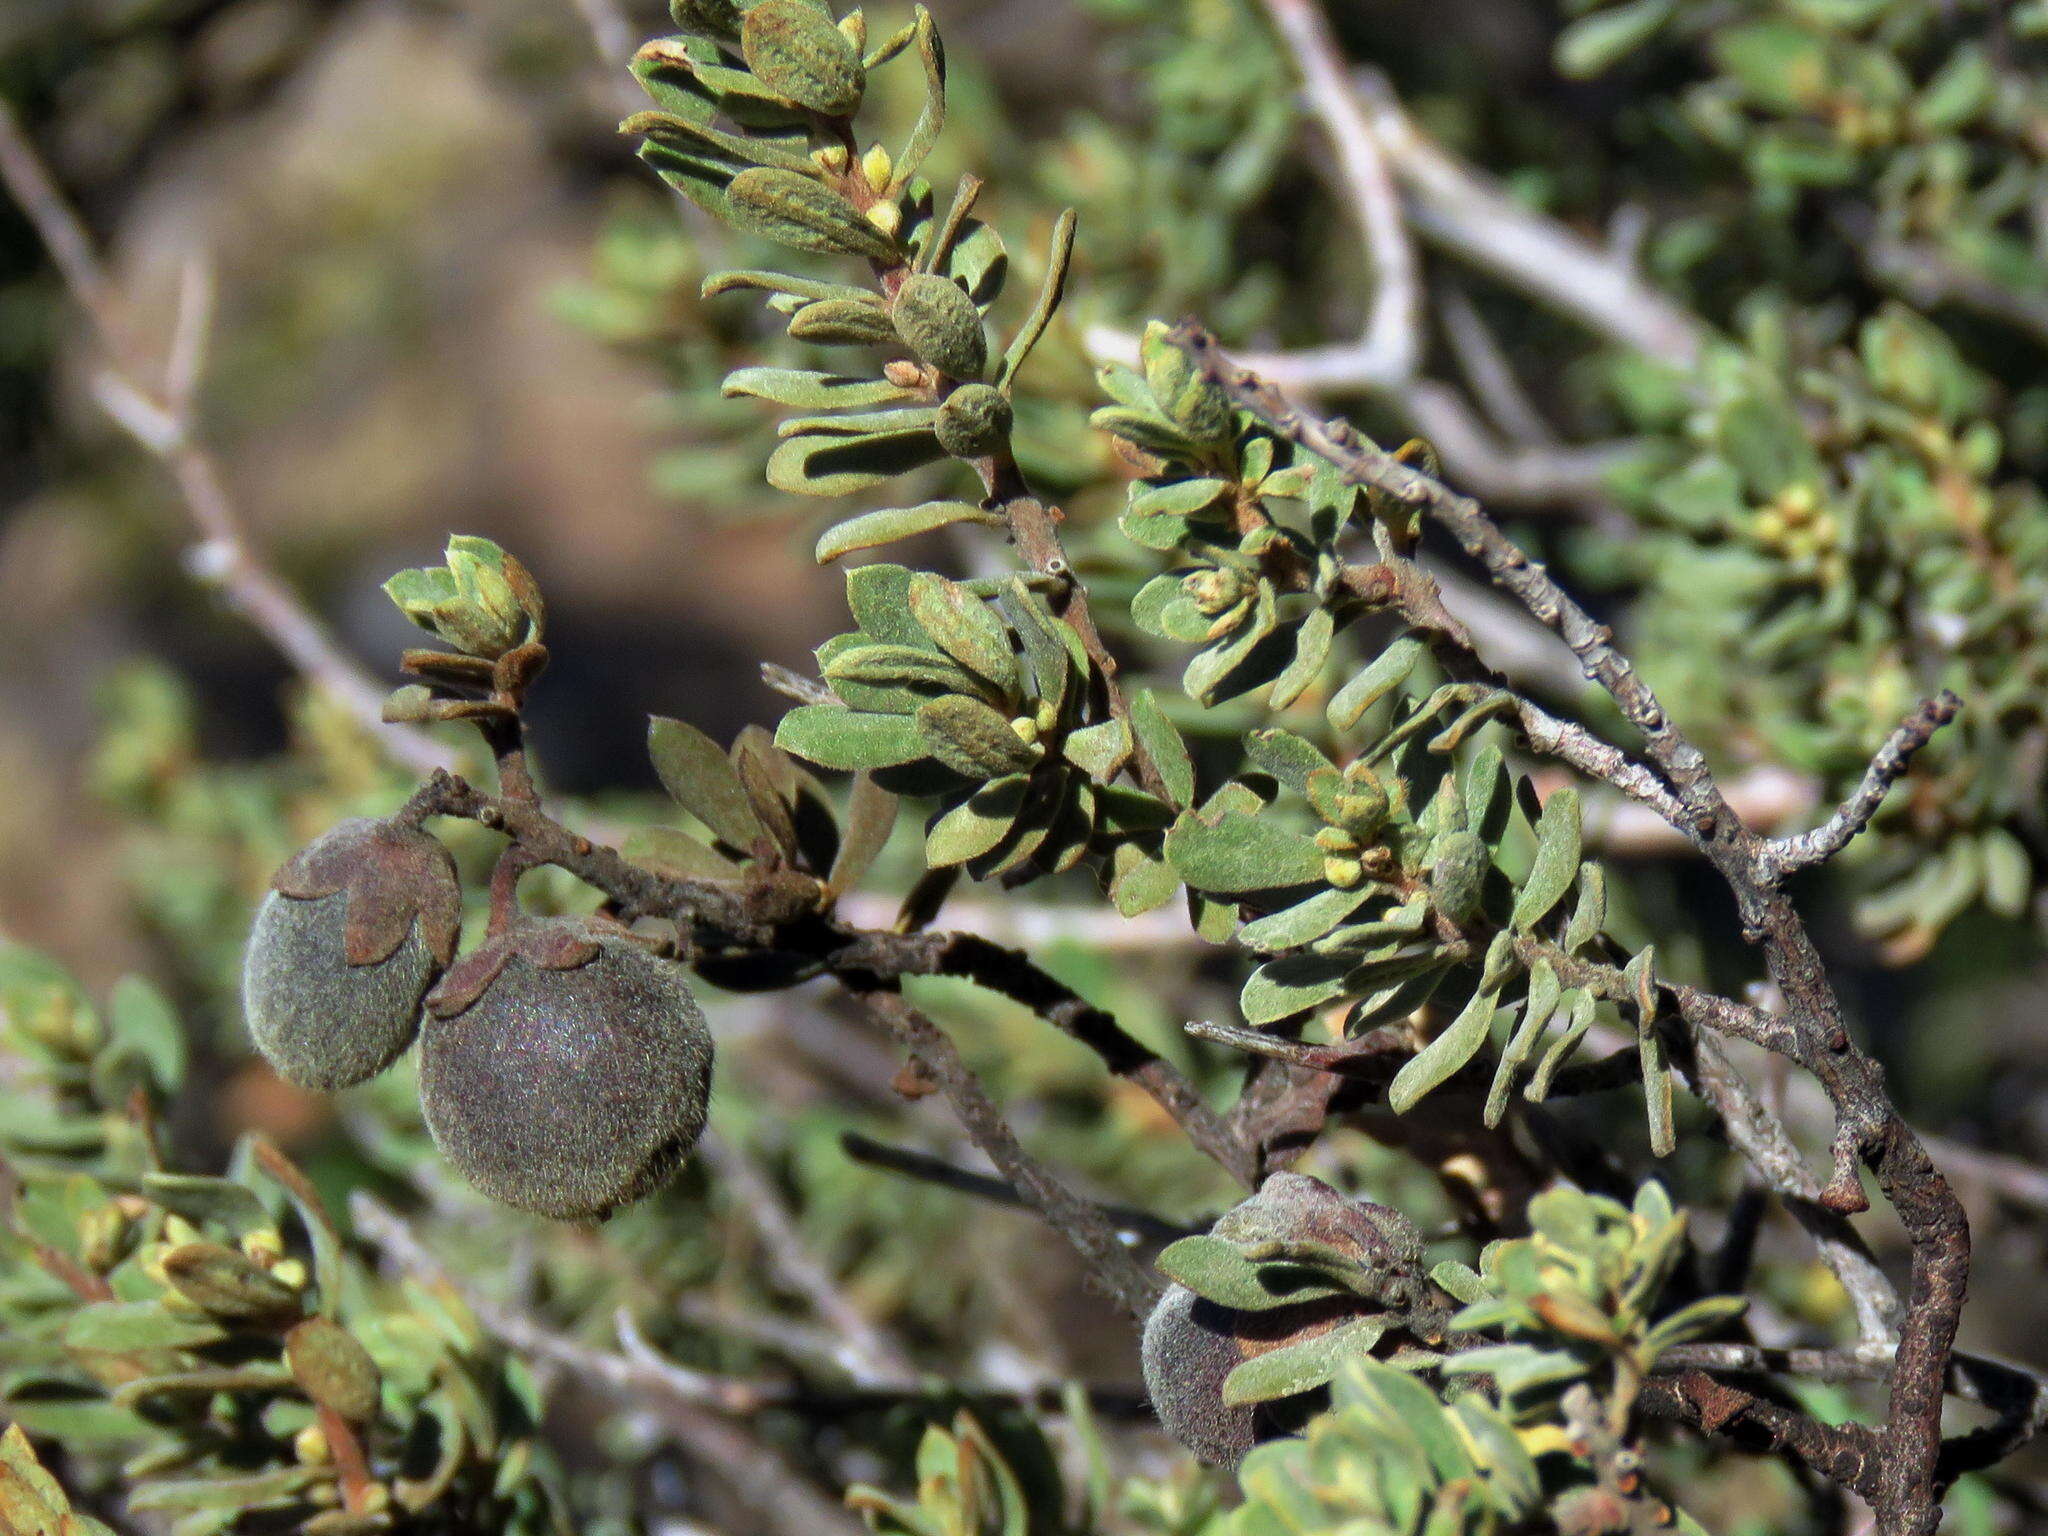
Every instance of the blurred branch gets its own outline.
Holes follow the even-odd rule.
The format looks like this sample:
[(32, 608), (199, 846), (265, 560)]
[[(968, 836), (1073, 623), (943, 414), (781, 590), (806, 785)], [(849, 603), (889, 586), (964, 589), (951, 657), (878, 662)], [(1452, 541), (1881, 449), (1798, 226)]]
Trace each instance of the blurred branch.
[[(87, 316), (108, 363), (93, 379), (93, 393), (106, 414), (167, 469), (202, 540), (188, 553), (187, 566), (195, 577), (219, 589), (308, 681), (329, 694), (368, 731), (381, 731), (385, 688), (342, 651), (328, 632), (254, 551), (214, 456), (195, 435), (193, 413), (212, 302), (211, 274), (198, 258), (187, 266), (169, 361), (161, 387), (142, 382), (150, 372), (126, 333), (102, 263), (84, 226), (55, 183), (10, 107), (0, 101), (0, 184), (4, 184), (45, 245), (65, 285)], [(449, 765), (455, 756), (430, 736), (410, 728), (395, 728), (387, 739), (392, 757), (421, 773)]]
[(856, 1380), (915, 1379), (915, 1365), (897, 1342), (875, 1325), (845, 1294), (804, 1243), (792, 1215), (770, 1177), (740, 1148), (712, 1135), (699, 1144), (702, 1152), (729, 1188), (735, 1204), (757, 1232), (771, 1271), (812, 1306), (834, 1333), (840, 1368)]
[(1130, 1254), (1106, 1213), (1067, 1188), (1026, 1150), (943, 1029), (895, 991), (881, 988), (858, 993), (871, 1015), (891, 1032), (948, 1099), (968, 1136), (1025, 1200), (1077, 1250), (1100, 1287), (1142, 1326), (1164, 1286)]
[(772, 1386), (692, 1371), (658, 1356), (623, 1313), (615, 1320), (622, 1344), (619, 1353), (598, 1349), (558, 1333), (520, 1309), (492, 1303), (459, 1282), (430, 1252), (402, 1218), (360, 1190), (350, 1199), (350, 1213), (357, 1230), (378, 1246), (396, 1270), (444, 1288), (462, 1300), (486, 1332), (528, 1356), (569, 1370), (577, 1381), (652, 1413), (699, 1465), (716, 1476), (771, 1529), (814, 1532), (822, 1536), (853, 1536), (860, 1526), (835, 1502), (823, 1496), (775, 1451), (732, 1420), (734, 1415), (750, 1415), (775, 1396)]
[(1379, 142), (1405, 195), (1407, 217), (1419, 235), (1573, 319), (1613, 343), (1676, 366), (1688, 366), (1696, 357), (1706, 334), (1701, 322), (1646, 283), (1616, 249), (1590, 241), (1526, 206), (1425, 134), (1405, 111), (1389, 83), (1375, 71), (1355, 71), (1350, 78), (1365, 120)]
[(1372, 270), (1374, 292), (1364, 331), (1355, 343), (1289, 355), (1295, 376), (1338, 375), (1357, 387), (1386, 388), (1404, 386), (1418, 370), (1421, 350), (1422, 296), (1418, 265), (1405, 228), (1398, 192), (1380, 142), (1342, 73), (1341, 54), (1316, 0), (1264, 0), (1264, 7), (1293, 58), (1309, 104), (1337, 158), (1343, 190), (1357, 220)]
[[(892, 1146), (854, 1132), (846, 1132), (840, 1138), (841, 1147), (852, 1160), (992, 1203), (1029, 1210), (1029, 1204), (1004, 1180), (960, 1167), (942, 1158), (907, 1148)], [(1139, 1208), (1104, 1204), (1099, 1208), (1113, 1224), (1144, 1240), (1166, 1243), (1192, 1234), (1199, 1229), (1174, 1224)]]

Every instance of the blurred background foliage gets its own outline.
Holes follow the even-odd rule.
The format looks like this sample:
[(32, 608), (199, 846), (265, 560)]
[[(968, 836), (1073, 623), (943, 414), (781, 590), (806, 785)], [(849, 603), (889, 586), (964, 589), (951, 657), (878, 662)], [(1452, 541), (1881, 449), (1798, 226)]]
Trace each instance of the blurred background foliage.
[[(2035, 1292), (2047, 1221), (2048, 1083), (2041, 1061), (2048, 764), (2048, 384), (2048, 6), (1937, 0), (1396, 0), (1328, 8), (1350, 60), (1390, 84), (1416, 133), (1657, 286), (1700, 338), (1661, 357), (1578, 323), (1444, 237), (1426, 257), (1429, 373), (1468, 379), (1500, 439), (1528, 448), (1620, 443), (1600, 478), (1518, 495), (1516, 531), (1620, 630), (1674, 712), (1782, 826), (1818, 818), (1917, 696), (1951, 685), (1966, 701), (1864, 844), (1802, 893), (1905, 1110), (1941, 1138), (1980, 1232), (1969, 1344), (2043, 1363)], [(1041, 1503), (1060, 1463), (1075, 1530), (1213, 1530), (1225, 1480), (1191, 1471), (1137, 1407), (1135, 1348), (1032, 1218), (848, 1155), (848, 1134), (971, 1163), (949, 1119), (892, 1090), (895, 1057), (812, 993), (714, 1000), (722, 1057), (712, 1150), (678, 1185), (593, 1234), (539, 1229), (470, 1195), (430, 1155), (405, 1067), (334, 1101), (292, 1091), (250, 1058), (232, 991), (247, 915), (279, 860), (341, 816), (388, 811), (411, 782), (180, 565), (191, 532), (159, 472), (93, 406), (90, 342), (29, 226), (0, 207), (0, 937), (56, 957), (94, 998), (147, 974), (185, 1025), (155, 1134), (178, 1170), (246, 1169), (250, 1135), (281, 1145), (345, 1223), (353, 1190), (395, 1209), (480, 1309), (509, 1308), (561, 1346), (523, 1383), (443, 1288), (435, 1336), (549, 1452), (535, 1490), (497, 1489), (537, 1531), (558, 1498), (586, 1531), (786, 1528), (777, 1489), (883, 1485), (866, 1509), (882, 1530), (1016, 1530), (989, 1465), (1016, 1468)], [(762, 487), (769, 420), (716, 385), (738, 363), (818, 362), (749, 305), (698, 299), (701, 276), (762, 257), (654, 185), (613, 126), (637, 102), (613, 53), (667, 27), (642, 5), (615, 39), (567, 0), (15, 0), (0, 9), (0, 89), (106, 248), (133, 335), (161, 351), (182, 267), (203, 254), (220, 294), (202, 413), (261, 549), (357, 654), (383, 664), (409, 637), (375, 586), (461, 528), (514, 546), (547, 584), (555, 665), (530, 709), (548, 782), (615, 828), (660, 819), (641, 738), (649, 711), (685, 716), (721, 740), (781, 712), (757, 674), (845, 627), (837, 577), (809, 559), (825, 515)], [(1080, 209), (1076, 277), (1017, 397), (1019, 457), (1064, 505), (1100, 593), (1139, 585), (1115, 522), (1137, 468), (1087, 424), (1102, 334), (1195, 310), (1231, 344), (1297, 349), (1357, 334), (1371, 289), (1356, 233), (1256, 0), (946, 0), (953, 112), (931, 179), (978, 173), (1028, 289), (1058, 208)], [(1149, 1101), (1036, 1019), (959, 985), (917, 986), (1018, 1122), (1090, 1192), (1194, 1231), (1230, 1194)], [(1184, 1019), (1232, 1016), (1241, 973), (1167, 923), (1107, 930), (1080, 883), (1045, 882), (1007, 912), (978, 894), (963, 926), (986, 922), (1221, 1094), (1239, 1069), (1181, 1034)], [(1612, 931), (1657, 940), (1668, 967), (1739, 983), (1748, 961), (1695, 864), (1613, 821), (1605, 856), (1624, 862)], [(702, 1408), (622, 1401), (573, 1351), (614, 1346), (618, 1322), (696, 1370), (794, 1383), (753, 1417), (775, 1475), (719, 1450)], [(772, 1255), (791, 1233), (911, 1360), (995, 1395), (966, 1411), (944, 1393), (884, 1404), (834, 1382), (833, 1345)], [(1310, 1170), (1454, 1233), (1459, 1190), (1422, 1133), (1375, 1112), (1317, 1145)], [(1821, 1529), (1783, 1468), (1673, 1448), (1661, 1476), (1717, 1532)], [(1786, 1327), (1847, 1333), (1845, 1299), (1790, 1229), (1771, 1223), (1758, 1284)], [(0, 1150), (124, 1185), (148, 1155), (9, 1115)], [(1738, 1174), (1715, 1148), (1684, 1142), (1670, 1178), (1704, 1205), (1728, 1207)], [(1337, 387), (1335, 401), (1392, 442), (1416, 428), (1412, 397)], [(1640, 1110), (1594, 1103), (1559, 1111), (1576, 1133), (1639, 1150)], [(426, 1304), (360, 1276), (348, 1314), (370, 1337)], [(1958, 1529), (2008, 1529), (2026, 1494), (1964, 1484)], [(1596, 713), (1573, 672), (1533, 662), (1502, 661), (1535, 696)], [(915, 113), (914, 71), (883, 71), (874, 113), (898, 138)], [(924, 562), (978, 575), (992, 551), (944, 532), (915, 547)], [(92, 1073), (96, 1038), (69, 1067), (77, 1114), (121, 1116)], [(74, 1489), (103, 1496), (110, 1465), (81, 1440), (62, 1455)], [(1826, 1143), (1826, 1106), (1792, 1084), (1784, 1111), (1811, 1146)], [(389, 1433), (430, 1409), (424, 1380), (386, 1394)], [(922, 867), (902, 832), (874, 885), (900, 890)], [(0, 1047), (0, 1092), (49, 1062)], [(472, 876), (492, 841), (465, 825), (448, 835)], [(1100, 1389), (1093, 1418), (1057, 1398), (1072, 1377)], [(1116, 641), (1164, 667), (1181, 657), (1130, 630)], [(1346, 1414), (1380, 1411), (1365, 1379), (1343, 1388)], [(1848, 1414), (1857, 1394), (1828, 1387), (1807, 1406)], [(590, 904), (566, 881), (536, 902)]]

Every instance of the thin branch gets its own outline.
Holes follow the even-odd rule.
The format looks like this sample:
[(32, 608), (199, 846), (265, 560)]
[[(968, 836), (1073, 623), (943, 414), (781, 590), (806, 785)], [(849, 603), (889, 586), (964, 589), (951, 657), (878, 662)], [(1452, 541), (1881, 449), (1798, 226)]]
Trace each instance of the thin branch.
[[(188, 267), (165, 387), (158, 389), (141, 382), (149, 372), (125, 332), (103, 265), (81, 221), (61, 193), (9, 106), (0, 101), (0, 180), (36, 230), (70, 293), (88, 317), (110, 365), (94, 378), (94, 395), (105, 411), (170, 473), (201, 539), (186, 562), (195, 577), (216, 587), (281, 652), (299, 674), (337, 700), (368, 731), (382, 731), (382, 703), (387, 690), (346, 655), (290, 589), (263, 562), (250, 543), (214, 456), (194, 435), (192, 409), (212, 294), (203, 268)], [(386, 737), (391, 756), (422, 773), (450, 764), (455, 755), (422, 731), (400, 728)]]
[(1077, 1250), (1095, 1281), (1142, 1326), (1164, 1288), (1131, 1254), (1105, 1212), (1071, 1191), (1025, 1149), (979, 1080), (942, 1029), (896, 991), (880, 988), (858, 994), (873, 1017), (887, 1028), (945, 1094), (967, 1135), (1027, 1202)]
[(1869, 765), (1859, 786), (1825, 822), (1805, 833), (1771, 840), (1763, 845), (1761, 856), (1766, 875), (1774, 881), (1834, 856), (1871, 823), (1894, 784), (1906, 774), (1915, 755), (1961, 710), (1961, 699), (1947, 689), (1925, 701), (1893, 731)]
[(1701, 752), (1673, 722), (1629, 660), (1613, 647), (1611, 631), (1594, 621), (1473, 502), (1365, 441), (1348, 424), (1307, 418), (1261, 381), (1228, 362), (1201, 327), (1186, 321), (1174, 335), (1211, 379), (1281, 435), (1329, 460), (1349, 479), (1424, 511), (1450, 531), (1491, 577), (1561, 639), (1644, 738), (1644, 752), (1677, 803), (1672, 822), (1705, 852), (1735, 899), (1745, 938), (1760, 946), (1771, 980), (1787, 1003), (1783, 1023), (1766, 1031), (1722, 1000), (1678, 998), (1688, 1020), (1766, 1044), (1815, 1075), (1835, 1111), (1834, 1173), (1821, 1192), (1820, 1204), (1843, 1215), (1867, 1208), (1858, 1168), (1869, 1169), (1906, 1231), (1912, 1252), (1910, 1302), (1902, 1319), (1884, 1431), (1875, 1438), (1876, 1471), (1870, 1497), (1884, 1536), (1928, 1536), (1939, 1520), (1942, 1391), (1968, 1281), (1970, 1237), (1964, 1208), (1887, 1095), (1881, 1066), (1854, 1045), (1824, 963), (1804, 923), (1780, 887), (1766, 841), (1744, 826), (1726, 802)]
[[(990, 1203), (1026, 1210), (1032, 1208), (1012, 1185), (1002, 1179), (963, 1168), (938, 1156), (880, 1142), (855, 1132), (845, 1132), (839, 1140), (843, 1151), (854, 1161), (971, 1196)], [(1105, 1204), (1099, 1207), (1127, 1242), (1138, 1241), (1168, 1243), (1202, 1229), (1175, 1224), (1136, 1207)]]
[(734, 1202), (761, 1239), (764, 1255), (773, 1273), (806, 1301), (833, 1332), (841, 1369), (856, 1380), (915, 1379), (916, 1367), (904, 1349), (860, 1310), (812, 1253), (797, 1229), (796, 1221), (771, 1179), (743, 1149), (713, 1135), (700, 1142), (700, 1151), (732, 1193)]

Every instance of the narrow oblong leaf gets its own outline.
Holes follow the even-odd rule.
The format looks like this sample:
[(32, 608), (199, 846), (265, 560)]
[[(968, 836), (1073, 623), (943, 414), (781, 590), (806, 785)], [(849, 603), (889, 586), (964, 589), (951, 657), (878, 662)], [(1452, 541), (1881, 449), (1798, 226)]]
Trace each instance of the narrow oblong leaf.
[(1547, 1049), (1530, 1081), (1523, 1090), (1527, 1102), (1538, 1103), (1547, 1097), (1555, 1074), (1590, 1029), (1595, 1017), (1597, 1002), (1591, 993), (1576, 989), (1567, 995), (1570, 1017), (1566, 1028)]
[(1025, 774), (1014, 774), (989, 782), (938, 819), (927, 834), (925, 846), (927, 864), (934, 868), (965, 863), (995, 849), (1010, 832), (1025, 803), (1030, 781)]
[(1015, 698), (1020, 685), (1018, 666), (1009, 631), (989, 605), (966, 588), (934, 573), (920, 572), (911, 577), (908, 592), (911, 615), (934, 643), (957, 663), (992, 686), (1003, 698)]
[(801, 705), (785, 714), (775, 734), (777, 746), (821, 767), (850, 771), (895, 766), (931, 755), (914, 719), (907, 716), (871, 714), (830, 705)]
[(869, 773), (860, 773), (854, 779), (842, 825), (842, 837), (826, 882), (838, 894), (854, 888), (860, 883), (887, 842), (895, 824), (899, 808), (898, 797), (881, 788)]
[(1039, 759), (1041, 751), (1020, 738), (1007, 718), (980, 701), (958, 694), (934, 699), (919, 708), (913, 722), (930, 756), (970, 778), (991, 779), (1029, 770)]
[(1240, 994), (1240, 1011), (1248, 1024), (1257, 1025), (1271, 1023), (1329, 1002), (1353, 989), (1349, 979), (1356, 966), (1349, 957), (1306, 954), (1282, 956), (1259, 966), (1248, 978)]
[(934, 434), (927, 428), (850, 436), (824, 432), (788, 437), (769, 458), (765, 475), (770, 484), (789, 493), (826, 497), (846, 495), (872, 488), (895, 476), (946, 458)]
[(945, 526), (969, 522), (991, 527), (1004, 526), (1001, 516), (968, 503), (943, 500), (922, 503), (912, 507), (882, 509), (836, 523), (821, 535), (814, 550), (817, 563), (825, 564), (849, 554), (924, 534)]
[(913, 400), (913, 392), (883, 379), (873, 379), (786, 368), (751, 367), (734, 370), (723, 379), (720, 392), (727, 397), (753, 397), (800, 409), (857, 409)]
[(1407, 1113), (1419, 1100), (1468, 1063), (1485, 1044), (1498, 1002), (1498, 993), (1477, 990), (1454, 1021), (1399, 1070), (1387, 1089), (1386, 1104), (1397, 1113)]
[(657, 715), (650, 718), (648, 738), (649, 755), (667, 793), (722, 841), (735, 848), (748, 849), (763, 830), (726, 750), (689, 722)]
[(1302, 885), (1321, 881), (1326, 856), (1310, 837), (1276, 824), (1270, 817), (1227, 813), (1215, 822), (1193, 814), (1182, 814), (1166, 837), (1165, 855), (1188, 884), (1204, 891), (1229, 894)]
[(776, 167), (754, 167), (735, 175), (725, 190), (729, 219), (736, 227), (792, 247), (813, 252), (861, 257), (880, 262), (893, 262), (901, 257), (896, 242), (868, 219), (849, 200), (811, 177)]
[(1222, 1400), (1226, 1407), (1239, 1407), (1293, 1396), (1328, 1384), (1345, 1359), (1368, 1353), (1388, 1329), (1385, 1318), (1360, 1317), (1318, 1335), (1263, 1352), (1233, 1368), (1222, 1384)]
[(1536, 825), (1537, 848), (1531, 869), (1516, 899), (1511, 921), (1517, 930), (1527, 932), (1543, 920), (1570, 887), (1579, 869), (1582, 846), (1580, 798), (1575, 788), (1568, 786), (1556, 790), (1544, 804)]
[(1161, 1250), (1154, 1262), (1158, 1271), (1205, 1299), (1238, 1310), (1257, 1311), (1352, 1294), (1323, 1273), (1307, 1267), (1280, 1263), (1256, 1263), (1246, 1258), (1238, 1246), (1225, 1239), (1207, 1234), (1180, 1239)]
[(1340, 730), (1351, 729), (1367, 710), (1408, 678), (1425, 653), (1423, 643), (1414, 636), (1401, 636), (1393, 641), (1370, 663), (1340, 689), (1330, 700), (1326, 712), (1330, 724)]
[(1161, 780), (1176, 806), (1184, 809), (1193, 803), (1195, 792), (1195, 776), (1191, 757), (1182, 737), (1164, 713), (1153, 690), (1145, 689), (1134, 693), (1130, 700), (1130, 717), (1137, 745), (1157, 770)]

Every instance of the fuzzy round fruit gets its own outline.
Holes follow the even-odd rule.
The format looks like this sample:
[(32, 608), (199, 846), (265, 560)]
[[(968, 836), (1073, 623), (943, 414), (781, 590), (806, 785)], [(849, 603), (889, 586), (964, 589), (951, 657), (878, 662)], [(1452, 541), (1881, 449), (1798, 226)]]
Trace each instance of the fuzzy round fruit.
[(939, 406), (935, 422), (935, 433), (942, 448), (955, 458), (974, 459), (996, 452), (1007, 443), (1015, 419), (1010, 400), (997, 389), (986, 384), (972, 383), (959, 386)]
[(675, 1172), (702, 1132), (709, 1104), (713, 1042), (681, 967), (589, 922), (529, 921), (463, 962), (431, 1000), (421, 1048), (421, 1101), (428, 1129), (444, 1156), (476, 1188), (507, 1205), (557, 1219), (600, 1219), (619, 1206), (647, 1196)]
[(327, 1091), (354, 1085), (387, 1068), (417, 1035), (423, 998), (452, 952), (459, 895), (452, 859), (437, 841), (417, 828), (353, 818), (336, 826), (284, 866), (258, 910), (244, 958), (243, 1004), (252, 1040), (281, 1077), (304, 1088)]
[(1233, 1469), (1259, 1441), (1289, 1428), (1303, 1405), (1289, 1402), (1233, 1406), (1223, 1400), (1223, 1382), (1239, 1364), (1279, 1347), (1321, 1334), (1360, 1314), (1361, 1304), (1346, 1296), (1259, 1311), (1231, 1309), (1200, 1297), (1183, 1285), (1171, 1285), (1148, 1317), (1142, 1338), (1141, 1359), (1146, 1392), (1164, 1429), (1206, 1464)]

